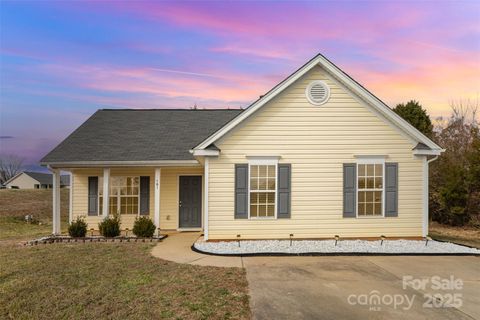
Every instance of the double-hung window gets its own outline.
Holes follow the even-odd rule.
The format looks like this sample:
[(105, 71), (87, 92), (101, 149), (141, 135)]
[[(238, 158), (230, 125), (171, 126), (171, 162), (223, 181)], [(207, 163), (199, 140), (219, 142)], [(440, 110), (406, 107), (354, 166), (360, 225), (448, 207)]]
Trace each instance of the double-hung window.
[(251, 162), (249, 166), (249, 210), (251, 218), (275, 218), (276, 208), (277, 162)]
[(357, 164), (357, 197), (358, 201), (357, 208), (357, 217), (379, 216), (383, 216), (384, 182), (384, 162), (366, 162)]
[[(140, 194), (139, 189), (139, 181), (141, 179), (137, 176), (132, 177), (120, 176), (111, 176), (110, 179), (109, 202), (109, 214), (139, 214), (139, 198)], [(103, 177), (99, 177), (99, 212), (103, 212), (103, 196), (104, 192), (103, 187)]]

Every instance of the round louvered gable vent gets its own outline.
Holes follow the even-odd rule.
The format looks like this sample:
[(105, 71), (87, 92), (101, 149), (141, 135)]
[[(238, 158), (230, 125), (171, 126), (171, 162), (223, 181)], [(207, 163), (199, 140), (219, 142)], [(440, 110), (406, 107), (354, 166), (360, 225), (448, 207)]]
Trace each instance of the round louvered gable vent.
[(313, 81), (313, 82), (309, 84), (306, 90), (306, 95), (309, 102), (315, 105), (321, 105), (327, 102), (329, 98), (330, 94), (330, 91), (328, 86), (322, 81)]

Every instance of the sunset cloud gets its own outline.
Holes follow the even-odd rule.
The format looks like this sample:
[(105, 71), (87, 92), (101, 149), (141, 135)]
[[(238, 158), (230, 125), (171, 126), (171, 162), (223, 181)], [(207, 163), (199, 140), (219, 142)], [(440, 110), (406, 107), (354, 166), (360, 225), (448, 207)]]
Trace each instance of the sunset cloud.
[(480, 89), (480, 4), (472, 1), (448, 2), (353, 1), (329, 2), (176, 2), (152, 1), (44, 1), (37, 2), (3, 2), (0, 17), (2, 40), (0, 48), (0, 136), (16, 139), (1, 139), (1, 151), (23, 155), (33, 162), (72, 131), (98, 108), (188, 108), (194, 105), (207, 108), (246, 107), (320, 51), (390, 106), (413, 99), (419, 100), (432, 116), (448, 115), (450, 101), (469, 98), (478, 100)]

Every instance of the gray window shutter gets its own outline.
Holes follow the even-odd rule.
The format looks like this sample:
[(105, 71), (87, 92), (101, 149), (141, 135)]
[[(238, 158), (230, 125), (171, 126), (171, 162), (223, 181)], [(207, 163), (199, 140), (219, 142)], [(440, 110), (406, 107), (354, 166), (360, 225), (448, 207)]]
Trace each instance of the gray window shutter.
[(98, 177), (95, 177), (91, 176), (93, 177), (88, 177), (88, 215), (90, 216), (94, 216), (98, 215)]
[(248, 218), (248, 164), (236, 164), (235, 167), (235, 219), (244, 219)]
[(398, 163), (385, 163), (385, 217), (398, 217)]
[(141, 176), (140, 179), (140, 215), (149, 215), (149, 206), (150, 186), (150, 177), (148, 176)]
[(343, 165), (343, 217), (356, 218), (356, 163), (347, 163)]
[(290, 218), (291, 214), (291, 164), (278, 164), (278, 170), (277, 193), (277, 203), (278, 207), (277, 216), (279, 218)]

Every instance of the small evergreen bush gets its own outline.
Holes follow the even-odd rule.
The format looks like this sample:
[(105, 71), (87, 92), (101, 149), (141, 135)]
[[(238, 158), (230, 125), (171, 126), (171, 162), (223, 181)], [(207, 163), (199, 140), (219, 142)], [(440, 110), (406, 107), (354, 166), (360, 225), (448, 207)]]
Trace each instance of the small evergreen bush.
[(107, 237), (115, 237), (120, 235), (120, 219), (118, 215), (112, 215), (107, 217), (103, 220), (103, 221), (99, 223), (99, 231), (102, 236)]
[(134, 234), (138, 237), (151, 237), (154, 235), (156, 227), (152, 221), (149, 217), (143, 216), (145, 217), (137, 217), (134, 223), (133, 230), (132, 230)]
[(72, 237), (85, 237), (85, 236), (87, 232), (87, 224), (83, 218), (84, 217), (77, 217), (77, 219), (76, 220), (71, 222), (68, 227), (68, 234)]

